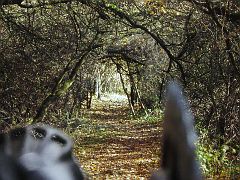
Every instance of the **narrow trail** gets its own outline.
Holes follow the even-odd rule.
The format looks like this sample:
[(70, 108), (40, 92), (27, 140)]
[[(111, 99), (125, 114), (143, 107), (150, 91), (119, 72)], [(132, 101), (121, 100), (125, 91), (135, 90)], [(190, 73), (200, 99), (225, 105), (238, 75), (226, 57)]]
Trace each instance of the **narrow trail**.
[(108, 101), (102, 101), (97, 103), (91, 110), (89, 110), (84, 113), (84, 119), (81, 124), (81, 128), (75, 131), (74, 140), (75, 138), (75, 152), (84, 169), (89, 173), (91, 179), (148, 179), (151, 173), (159, 167), (160, 146), (161, 126), (161, 122), (153, 123), (145, 122), (135, 118), (132, 118), (126, 104), (121, 104)]

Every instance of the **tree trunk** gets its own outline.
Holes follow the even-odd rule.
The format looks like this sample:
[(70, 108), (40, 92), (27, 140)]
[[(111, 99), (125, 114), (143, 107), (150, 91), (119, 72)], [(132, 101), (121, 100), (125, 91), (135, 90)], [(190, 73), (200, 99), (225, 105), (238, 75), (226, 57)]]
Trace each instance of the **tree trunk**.
[(96, 79), (96, 93), (95, 93), (97, 97), (97, 99), (101, 99), (101, 80), (100, 73), (99, 71)]
[(68, 78), (68, 79), (63, 82), (63, 77), (65, 76), (65, 72), (66, 74), (68, 68), (65, 68), (64, 73), (62, 73), (58, 81), (54, 87), (53, 88), (51, 94), (46, 97), (38, 109), (37, 109), (35, 117), (33, 119), (32, 123), (36, 123), (40, 122), (43, 118), (50, 104), (54, 103), (60, 97), (68, 91), (68, 90), (72, 85), (75, 79), (75, 77), (78, 71), (82, 64), (84, 59), (90, 51), (88, 51), (84, 53), (79, 60), (75, 65), (72, 70)]
[(129, 62), (127, 62), (128, 69), (130, 82), (131, 88), (131, 102), (132, 106), (134, 106), (136, 99), (136, 95), (139, 102), (141, 109), (144, 110), (144, 111), (146, 115), (148, 114), (146, 109), (143, 103), (142, 102), (140, 94), (136, 86), (133, 75), (132, 71), (131, 71)]
[(134, 116), (135, 116), (135, 112), (133, 106), (132, 106), (130, 97), (127, 91), (127, 88), (125, 86), (121, 71), (120, 72), (120, 68), (118, 64), (117, 66), (117, 72), (119, 73), (121, 82), (122, 84), (123, 89), (127, 97), (129, 106), (131, 111)]
[(36, 116), (33, 119), (32, 123), (36, 123), (41, 121), (43, 118), (50, 104), (52, 104), (54, 102), (60, 97), (67, 92), (67, 91), (72, 85), (74, 81), (75, 80), (67, 80), (69, 81), (65, 81), (63, 85), (60, 87), (55, 88), (56, 90), (46, 97), (40, 106), (37, 110), (36, 112)]

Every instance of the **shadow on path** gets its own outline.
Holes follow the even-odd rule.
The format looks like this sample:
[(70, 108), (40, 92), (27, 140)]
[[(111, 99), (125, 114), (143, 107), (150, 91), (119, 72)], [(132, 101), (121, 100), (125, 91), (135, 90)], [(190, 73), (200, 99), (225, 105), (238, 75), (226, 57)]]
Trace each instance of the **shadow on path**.
[(84, 115), (85, 119), (86, 119), (80, 129), (76, 130), (73, 134), (76, 146), (75, 151), (83, 167), (89, 174), (92, 179), (148, 179), (152, 171), (156, 170), (159, 166), (160, 146), (161, 125), (160, 121), (156, 123), (152, 123), (141, 121), (139, 119), (131, 117), (130, 113), (126, 105), (120, 106), (119, 105), (115, 106), (112, 102), (105, 101), (103, 102), (97, 102), (93, 109), (85, 112)]

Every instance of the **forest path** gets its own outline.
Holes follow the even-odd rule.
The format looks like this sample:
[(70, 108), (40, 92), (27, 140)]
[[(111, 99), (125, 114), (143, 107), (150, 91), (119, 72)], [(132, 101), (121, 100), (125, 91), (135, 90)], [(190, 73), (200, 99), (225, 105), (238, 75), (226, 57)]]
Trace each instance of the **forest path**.
[(160, 121), (151, 122), (137, 118), (133, 118), (130, 114), (126, 101), (111, 101), (106, 99), (103, 101), (94, 101), (95, 104), (91, 110), (87, 110), (83, 114), (83, 119), (80, 128), (74, 130), (73, 136), (75, 141), (75, 152), (84, 170), (89, 174), (91, 179), (148, 179), (151, 173), (159, 167), (161, 125)]

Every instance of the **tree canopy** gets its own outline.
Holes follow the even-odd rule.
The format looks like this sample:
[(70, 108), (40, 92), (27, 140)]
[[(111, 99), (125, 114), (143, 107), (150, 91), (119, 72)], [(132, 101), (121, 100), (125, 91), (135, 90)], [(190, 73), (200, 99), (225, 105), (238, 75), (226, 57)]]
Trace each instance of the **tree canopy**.
[(240, 2), (236, 0), (125, 0), (46, 0), (0, 0), (0, 100), (0, 112), (4, 123), (23, 122), (30, 118), (35, 122), (42, 121), (60, 110), (70, 112), (83, 108), (83, 103), (86, 99), (90, 108), (92, 95), (98, 90), (98, 94), (111, 91), (120, 91), (128, 95), (129, 103), (134, 115), (137, 105), (146, 112), (151, 109), (161, 108), (164, 101), (164, 91), (166, 83), (173, 78), (181, 82), (184, 90), (187, 94), (198, 125), (209, 130), (209, 136), (214, 137), (219, 145), (237, 142), (237, 137), (239, 133), (240, 105)]

